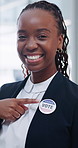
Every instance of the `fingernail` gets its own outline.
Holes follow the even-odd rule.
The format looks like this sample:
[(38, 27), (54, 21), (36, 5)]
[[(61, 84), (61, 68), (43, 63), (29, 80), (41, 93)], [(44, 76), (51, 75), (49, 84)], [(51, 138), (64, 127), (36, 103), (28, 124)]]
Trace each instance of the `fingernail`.
[(34, 100), (39, 103), (41, 101), (39, 100)]

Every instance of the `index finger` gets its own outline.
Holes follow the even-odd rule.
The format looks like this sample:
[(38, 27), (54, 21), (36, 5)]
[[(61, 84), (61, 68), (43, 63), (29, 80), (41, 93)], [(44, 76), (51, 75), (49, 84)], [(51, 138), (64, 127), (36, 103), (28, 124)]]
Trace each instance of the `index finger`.
[(28, 104), (39, 103), (39, 100), (33, 99), (24, 98), (22, 99), (17, 99), (18, 104)]

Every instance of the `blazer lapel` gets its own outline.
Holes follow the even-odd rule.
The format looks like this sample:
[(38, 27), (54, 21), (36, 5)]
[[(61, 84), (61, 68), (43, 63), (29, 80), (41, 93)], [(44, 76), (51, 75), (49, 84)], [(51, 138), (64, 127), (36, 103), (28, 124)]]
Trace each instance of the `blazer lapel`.
[[(28, 133), (25, 147), (28, 148), (32, 147), (33, 139), (33, 135), (37, 135), (38, 132), (39, 134), (42, 129), (43, 132), (41, 133), (45, 133), (44, 132), (43, 130), (45, 127), (46, 129), (45, 124), (46, 121), (47, 123), (49, 116), (50, 118), (51, 114), (47, 115), (40, 112), (42, 111), (38, 110), (40, 109), (38, 108), (31, 123)], [(58, 108), (58, 103), (60, 106), (61, 102), (62, 99), (61, 94), (60, 91), (61, 93), (61, 87), (59, 86), (63, 85), (63, 78), (62, 74), (58, 73), (56, 75), (50, 84), (43, 97), (42, 100), (47, 99), (53, 99), (51, 100), (55, 101), (56, 105), (56, 108)], [(34, 147), (38, 146), (38, 140), (35, 136), (36, 140), (35, 141), (35, 145)], [(42, 128), (41, 129), (42, 126), (43, 124), (43, 129)], [(42, 140), (42, 139), (43, 138), (39, 139)], [(60, 95), (58, 95), (59, 93)], [(53, 115), (54, 117), (54, 114)]]

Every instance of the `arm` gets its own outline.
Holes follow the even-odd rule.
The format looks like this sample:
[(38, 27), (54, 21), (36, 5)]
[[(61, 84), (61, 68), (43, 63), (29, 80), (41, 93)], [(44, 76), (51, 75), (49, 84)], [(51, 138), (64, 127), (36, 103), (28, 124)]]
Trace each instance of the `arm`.
[(77, 100), (74, 111), (73, 116), (72, 129), (72, 141), (71, 139), (72, 143), (72, 148), (77, 148), (78, 146), (78, 97)]

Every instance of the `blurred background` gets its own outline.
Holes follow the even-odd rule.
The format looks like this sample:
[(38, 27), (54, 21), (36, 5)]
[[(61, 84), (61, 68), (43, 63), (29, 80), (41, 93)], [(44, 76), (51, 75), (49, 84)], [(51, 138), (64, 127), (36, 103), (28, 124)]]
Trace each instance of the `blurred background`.
[[(5, 83), (16, 81), (18, 81), (24, 79), (22, 72), (21, 65), (22, 64), (18, 56), (17, 51), (17, 42), (16, 44), (17, 38), (17, 19), (21, 11), (27, 4), (38, 0), (0, 0), (0, 86), (4, 84)], [(68, 48), (69, 62), (68, 73), (72, 81), (77, 83), (78, 85), (78, 40), (78, 20), (77, 18), (78, 0), (48, 0), (48, 2), (52, 2), (58, 5), (62, 11), (62, 13), (68, 29), (68, 34), (70, 41)]]

